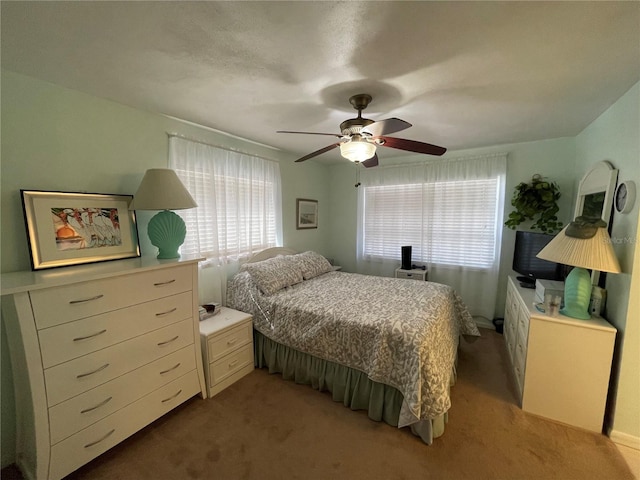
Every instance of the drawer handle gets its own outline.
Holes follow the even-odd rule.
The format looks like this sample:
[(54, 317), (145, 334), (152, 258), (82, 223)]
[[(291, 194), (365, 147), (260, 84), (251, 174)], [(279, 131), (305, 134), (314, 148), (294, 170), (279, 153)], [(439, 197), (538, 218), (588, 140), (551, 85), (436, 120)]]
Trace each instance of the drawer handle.
[(88, 336), (78, 337), (74, 338), (73, 341), (76, 342), (96, 337), (103, 334), (107, 332), (106, 328), (102, 330), (93, 334), (87, 335)]
[(182, 390), (181, 388), (180, 390), (170, 397), (162, 400), (162, 404), (163, 403), (167, 402), (175, 398), (179, 395), (181, 394)]
[(97, 405), (93, 407), (91, 407), (80, 411), (82, 412), (79, 413), (84, 414), (93, 411), (105, 405), (112, 400), (112, 397), (111, 396), (109, 397)]
[(169, 340), (157, 343), (158, 346), (163, 346), (168, 344), (178, 339), (179, 337), (179, 335), (176, 336)]
[(234, 345), (236, 342), (237, 344), (238, 338), (234, 338), (232, 339), (227, 341), (227, 345)]
[(107, 363), (105, 364), (93, 371), (77, 375), (76, 378), (78, 379), (86, 377), (92, 375), (101, 371), (105, 369), (109, 366), (109, 363)]
[(180, 362), (174, 366), (166, 370), (160, 372), (160, 375), (163, 375), (168, 373), (178, 368), (181, 364)]
[(105, 440), (115, 432), (115, 429), (113, 429), (110, 431), (105, 435), (101, 438), (95, 441), (88, 444), (84, 445), (84, 448), (89, 448)]
[(176, 280), (174, 279), (172, 279), (167, 281), (155, 283), (152, 285), (157, 286), (162, 286), (170, 284), (175, 282)]
[(177, 307), (175, 307), (169, 310), (164, 312), (158, 313), (155, 314), (156, 317), (164, 316), (174, 312), (177, 310)]
[(93, 297), (79, 300), (73, 300), (69, 301), (69, 304), (77, 304), (84, 303), (92, 301), (97, 300), (104, 297), (104, 295), (102, 294), (100, 294)]
[(239, 360), (237, 359), (232, 362), (230, 362), (228, 366), (230, 367), (228, 368), (231, 368), (235, 366), (235, 364), (236, 366)]

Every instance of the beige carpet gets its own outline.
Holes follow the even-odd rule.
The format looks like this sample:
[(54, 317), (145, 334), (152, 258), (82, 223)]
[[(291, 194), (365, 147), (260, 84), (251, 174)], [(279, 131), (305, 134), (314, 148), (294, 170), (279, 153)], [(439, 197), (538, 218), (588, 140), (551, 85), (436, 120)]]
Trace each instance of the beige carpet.
[(613, 443), (605, 436), (562, 425), (524, 413), (517, 406), (512, 382), (507, 373), (507, 359), (502, 336), (490, 330), (482, 330), (483, 337), (473, 344), (462, 343), (459, 359), (459, 380), (452, 392), (452, 405), (446, 432), (429, 447), (408, 432), (372, 421), (362, 412), (353, 412), (327, 395), (258, 369), (211, 400), (193, 399), (70, 476), (74, 479), (451, 479), (633, 479), (632, 475)]

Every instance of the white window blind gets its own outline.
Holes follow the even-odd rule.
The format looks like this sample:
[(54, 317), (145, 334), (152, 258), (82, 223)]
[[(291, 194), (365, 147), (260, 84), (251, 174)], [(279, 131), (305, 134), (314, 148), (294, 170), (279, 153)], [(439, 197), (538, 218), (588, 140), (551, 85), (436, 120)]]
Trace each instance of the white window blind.
[(358, 223), (357, 268), (360, 273), (390, 276), (401, 263), (401, 246), (412, 246), (412, 262), (425, 264), (429, 270), (429, 280), (451, 286), (459, 293), (472, 314), (492, 319), (495, 312), (499, 271), (507, 154), (492, 154), (483, 156), (443, 160), (420, 164), (412, 164), (364, 169), (361, 173), (361, 185), (358, 195)]
[(412, 245), (412, 258), (418, 262), (481, 268), (490, 268), (495, 261), (496, 245), (497, 200), (499, 183), (497, 178), (489, 179), (452, 181), (433, 183), (365, 187), (364, 200), (364, 257), (375, 258), (400, 259), (401, 246)]
[(170, 137), (170, 164), (198, 204), (197, 208), (179, 211), (187, 226), (187, 237), (181, 248), (181, 253), (203, 256), (213, 263), (222, 264), (248, 256), (267, 248), (279, 245), (281, 237), (281, 201), (279, 165), (275, 162), (177, 137)]

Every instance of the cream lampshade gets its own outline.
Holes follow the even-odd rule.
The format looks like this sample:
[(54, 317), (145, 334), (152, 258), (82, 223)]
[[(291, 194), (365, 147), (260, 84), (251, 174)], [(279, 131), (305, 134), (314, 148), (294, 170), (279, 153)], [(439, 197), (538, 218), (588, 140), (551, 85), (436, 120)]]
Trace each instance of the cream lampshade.
[(590, 219), (583, 217), (578, 217), (553, 238), (537, 255), (538, 258), (575, 267), (568, 275), (565, 282), (564, 305), (560, 312), (569, 317), (581, 319), (590, 319), (589, 306), (592, 288), (591, 279), (587, 269), (613, 273), (620, 273), (621, 269), (612, 247), (611, 240), (606, 229), (606, 223), (601, 220)]
[(174, 171), (170, 169), (148, 169), (145, 174), (139, 187), (129, 207), (130, 210), (162, 210), (150, 220), (148, 227), (148, 235), (152, 244), (159, 249), (157, 258), (163, 259), (180, 258), (178, 251), (186, 236), (186, 227), (184, 221), (171, 210), (185, 209), (197, 207), (196, 203)]

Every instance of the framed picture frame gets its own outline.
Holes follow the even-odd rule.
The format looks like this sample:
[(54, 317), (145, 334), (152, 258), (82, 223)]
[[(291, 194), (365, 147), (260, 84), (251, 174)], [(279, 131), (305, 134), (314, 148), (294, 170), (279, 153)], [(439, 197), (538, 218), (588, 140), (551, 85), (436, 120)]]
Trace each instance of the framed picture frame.
[(140, 251), (135, 212), (127, 210), (133, 195), (92, 194), (86, 193), (21, 190), (22, 201), (32, 266), (32, 270), (37, 270), (121, 259), (139, 257)]
[(302, 199), (298, 198), (296, 201), (296, 229), (313, 229), (318, 228), (318, 200)]

